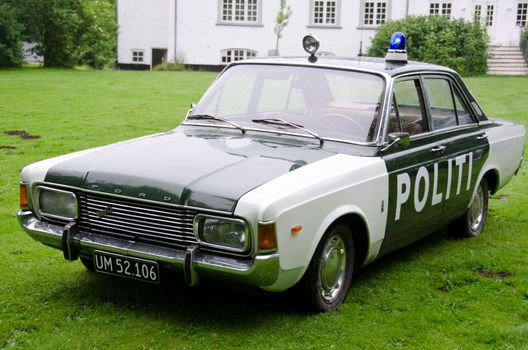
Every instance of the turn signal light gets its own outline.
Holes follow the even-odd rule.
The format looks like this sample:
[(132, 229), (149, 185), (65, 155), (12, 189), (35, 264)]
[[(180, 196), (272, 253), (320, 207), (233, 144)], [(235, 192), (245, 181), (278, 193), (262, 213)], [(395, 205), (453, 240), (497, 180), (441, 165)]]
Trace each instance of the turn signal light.
[(20, 208), (23, 209), (29, 209), (29, 203), (27, 193), (27, 188), (25, 184), (20, 184)]
[(294, 236), (298, 234), (298, 233), (302, 231), (303, 227), (301, 225), (297, 225), (291, 228), (291, 234)]
[(275, 228), (275, 223), (259, 223), (258, 230), (258, 246), (260, 251), (268, 251), (277, 249), (277, 244)]

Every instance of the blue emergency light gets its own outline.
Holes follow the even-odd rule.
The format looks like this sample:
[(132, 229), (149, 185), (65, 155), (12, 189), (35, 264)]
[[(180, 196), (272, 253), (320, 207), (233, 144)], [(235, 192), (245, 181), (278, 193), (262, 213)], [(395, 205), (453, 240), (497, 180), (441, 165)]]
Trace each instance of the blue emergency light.
[(404, 33), (400, 32), (396, 32), (391, 35), (390, 41), (390, 46), (385, 57), (387, 62), (395, 62), (406, 63), (408, 59), (407, 55), (406, 46), (406, 37)]

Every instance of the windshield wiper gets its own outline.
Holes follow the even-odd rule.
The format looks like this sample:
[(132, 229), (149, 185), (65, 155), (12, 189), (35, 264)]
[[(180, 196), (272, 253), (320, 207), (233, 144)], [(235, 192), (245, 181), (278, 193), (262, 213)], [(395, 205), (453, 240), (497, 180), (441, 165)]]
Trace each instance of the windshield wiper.
[(187, 116), (186, 120), (187, 119), (208, 120), (214, 120), (221, 121), (225, 123), (229, 124), (238, 129), (243, 133), (241, 134), (245, 134), (246, 132), (245, 128), (231, 121), (224, 118), (212, 115), (202, 114), (198, 114), (200, 115), (193, 115)]
[(264, 118), (262, 119), (253, 119), (252, 122), (259, 123), (274, 125), (288, 126), (302, 130), (305, 132), (318, 139), (320, 143), (320, 146), (322, 146), (324, 142), (323, 138), (314, 132), (305, 128), (301, 125), (290, 122), (281, 118)]

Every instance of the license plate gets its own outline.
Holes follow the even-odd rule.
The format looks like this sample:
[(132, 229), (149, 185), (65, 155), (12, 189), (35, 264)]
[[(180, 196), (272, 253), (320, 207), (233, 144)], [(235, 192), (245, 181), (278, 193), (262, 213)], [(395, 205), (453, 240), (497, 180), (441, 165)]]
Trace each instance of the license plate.
[(153, 283), (159, 283), (160, 279), (159, 274), (159, 268), (157, 262), (153, 261), (136, 258), (99, 251), (94, 251), (94, 264), (97, 272), (119, 276), (143, 281)]

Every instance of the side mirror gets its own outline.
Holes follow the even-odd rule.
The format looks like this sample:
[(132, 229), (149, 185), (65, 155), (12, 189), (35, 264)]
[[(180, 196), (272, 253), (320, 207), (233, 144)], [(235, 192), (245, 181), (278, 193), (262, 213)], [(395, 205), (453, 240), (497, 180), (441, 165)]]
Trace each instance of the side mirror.
[(196, 109), (196, 105), (195, 103), (191, 103), (191, 104), (187, 112), (186, 117), (187, 118), (188, 116), (193, 114), (195, 109)]
[(392, 133), (388, 134), (388, 141), (389, 141), (388, 145), (384, 147), (381, 151), (385, 151), (392, 147), (392, 146), (397, 144), (400, 145), (405, 148), (409, 146), (410, 144), (410, 137), (409, 133), (405, 132), (394, 132), (396, 133)]

